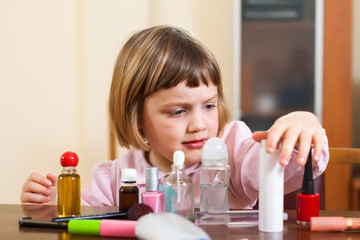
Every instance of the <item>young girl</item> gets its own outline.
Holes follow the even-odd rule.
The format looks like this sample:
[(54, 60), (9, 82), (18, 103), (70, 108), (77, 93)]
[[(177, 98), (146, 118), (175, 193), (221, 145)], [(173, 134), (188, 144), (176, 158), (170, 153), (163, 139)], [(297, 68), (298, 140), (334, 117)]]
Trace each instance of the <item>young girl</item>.
[[(282, 141), (279, 163), (285, 167), (285, 194), (301, 187), (303, 168), (312, 143), (314, 147), (313, 157), (314, 163), (313, 171), (315, 178), (325, 170), (328, 160), (328, 148), (326, 135), (315, 116), (308, 112), (294, 112), (278, 119), (269, 130), (252, 133), (242, 121), (229, 121), (229, 113), (225, 104), (219, 67), (214, 57), (206, 47), (186, 32), (177, 28), (165, 26), (157, 26), (138, 32), (129, 39), (118, 56), (114, 71), (109, 100), (110, 117), (120, 145), (131, 149), (122, 157), (114, 161), (107, 161), (99, 163), (95, 166), (91, 185), (82, 191), (82, 203), (86, 205), (104, 205), (108, 206), (119, 205), (119, 189), (121, 185), (121, 168), (135, 168), (137, 172), (137, 182), (140, 192), (145, 191), (145, 171), (147, 166), (155, 166), (159, 168), (159, 177), (162, 182), (171, 169), (173, 152), (181, 149), (185, 154), (186, 173), (193, 179), (195, 188), (195, 207), (199, 207), (200, 183), (199, 176), (202, 148), (207, 139), (218, 136), (227, 144), (231, 174), (229, 190), (229, 206), (234, 209), (253, 208), (258, 198), (258, 164), (260, 140), (267, 139), (267, 152), (272, 153)], [(45, 177), (34, 172), (24, 184), (21, 195), (21, 203), (54, 203), (56, 176), (49, 174)]]

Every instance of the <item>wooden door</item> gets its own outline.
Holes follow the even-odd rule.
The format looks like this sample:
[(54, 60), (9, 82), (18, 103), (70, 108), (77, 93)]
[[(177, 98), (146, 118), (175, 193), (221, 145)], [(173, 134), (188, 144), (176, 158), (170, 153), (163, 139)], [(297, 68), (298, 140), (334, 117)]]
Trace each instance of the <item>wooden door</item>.
[[(352, 11), (352, 0), (325, 0), (325, 7), (324, 58), (324, 68), (323, 125), (326, 130), (330, 147), (352, 147), (352, 90), (351, 67), (351, 33)], [(350, 194), (351, 166), (344, 164), (329, 164), (325, 174), (325, 210), (350, 210)]]

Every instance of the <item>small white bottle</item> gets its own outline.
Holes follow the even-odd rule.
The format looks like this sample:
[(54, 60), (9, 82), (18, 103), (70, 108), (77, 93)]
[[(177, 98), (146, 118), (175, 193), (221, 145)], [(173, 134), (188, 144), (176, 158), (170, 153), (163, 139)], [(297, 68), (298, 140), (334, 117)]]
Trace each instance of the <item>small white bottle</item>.
[(258, 227), (260, 231), (267, 232), (283, 232), (283, 221), (284, 189), (284, 167), (280, 165), (279, 160), (280, 151), (276, 149), (274, 153), (270, 154), (266, 152), (266, 140), (262, 140), (261, 145), (259, 163), (259, 225)]
[(173, 157), (173, 161), (172, 170), (168, 177), (164, 180), (163, 186), (165, 198), (165, 212), (174, 212), (192, 221), (194, 218), (194, 187), (193, 182), (189, 176), (183, 171), (185, 158), (183, 151), (175, 151)]
[(220, 212), (229, 210), (228, 195), (228, 189), (230, 178), (230, 167), (228, 164), (228, 158), (227, 145), (219, 138), (215, 137), (208, 140), (205, 144), (203, 148), (202, 157), (202, 165), (200, 168), (200, 211), (209, 212)]

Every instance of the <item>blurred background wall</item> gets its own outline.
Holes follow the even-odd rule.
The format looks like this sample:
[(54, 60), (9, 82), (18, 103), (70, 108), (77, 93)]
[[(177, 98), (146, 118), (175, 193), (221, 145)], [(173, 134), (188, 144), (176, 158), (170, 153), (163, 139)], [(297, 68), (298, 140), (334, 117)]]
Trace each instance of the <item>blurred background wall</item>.
[[(114, 63), (118, 53), (125, 41), (135, 32), (144, 28), (159, 24), (170, 24), (188, 29), (212, 50), (220, 64), (225, 84), (226, 99), (231, 108), (232, 101), (232, 1), (204, 0), (135, 0), (76, 0), (0, 0), (0, 103), (1, 107), (0, 130), (0, 186), (2, 190), (0, 203), (18, 203), (22, 185), (31, 173), (35, 171), (44, 174), (51, 172), (58, 174), (61, 170), (59, 159), (63, 152), (70, 150), (76, 152), (80, 158), (78, 170), (82, 179), (82, 188), (90, 184), (91, 174), (94, 163), (109, 159), (109, 131), (107, 109), (107, 101)], [(119, 148), (118, 155), (122, 154), (123, 150)]]

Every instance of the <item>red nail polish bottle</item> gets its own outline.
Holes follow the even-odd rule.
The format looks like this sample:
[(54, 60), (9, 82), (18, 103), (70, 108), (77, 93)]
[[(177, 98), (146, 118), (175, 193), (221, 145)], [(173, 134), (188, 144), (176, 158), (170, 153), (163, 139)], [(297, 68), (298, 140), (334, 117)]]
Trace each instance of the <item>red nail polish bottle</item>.
[(297, 224), (308, 225), (311, 217), (319, 216), (319, 194), (315, 192), (314, 188), (314, 184), (312, 170), (312, 156), (310, 151), (305, 167), (304, 172), (303, 182), (301, 192), (297, 196)]

